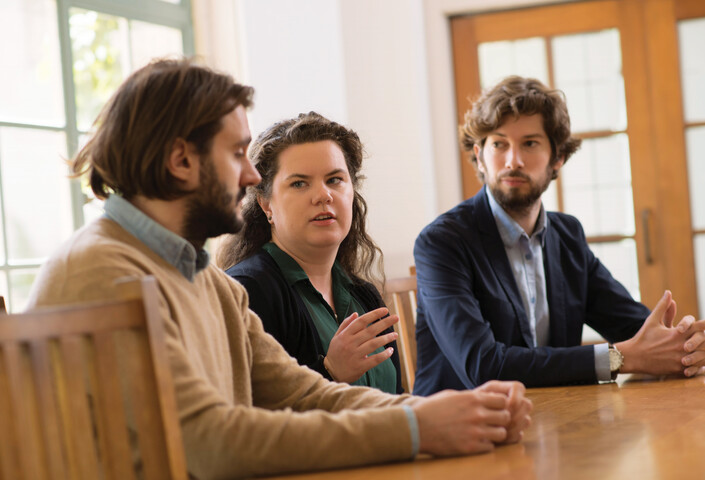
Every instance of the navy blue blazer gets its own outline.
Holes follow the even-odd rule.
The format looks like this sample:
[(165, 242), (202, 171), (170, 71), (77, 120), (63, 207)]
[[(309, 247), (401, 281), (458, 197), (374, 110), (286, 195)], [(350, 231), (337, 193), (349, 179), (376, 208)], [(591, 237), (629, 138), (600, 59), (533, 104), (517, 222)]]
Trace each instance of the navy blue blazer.
[(588, 324), (612, 343), (633, 337), (650, 312), (645, 306), (635, 301), (621, 284), (616, 281), (589, 249), (582, 227), (577, 218), (550, 211), (543, 252), (550, 321), (549, 346), (534, 348), (528, 319), (498, 230), (484, 188), (478, 194), (440, 216), (423, 230), (415, 242), (414, 255), (418, 281), (417, 366), (414, 394), (427, 395), (446, 388), (457, 389), (472, 388), (493, 379), (522, 381), (528, 387), (597, 382), (593, 346), (580, 346), (583, 324)]

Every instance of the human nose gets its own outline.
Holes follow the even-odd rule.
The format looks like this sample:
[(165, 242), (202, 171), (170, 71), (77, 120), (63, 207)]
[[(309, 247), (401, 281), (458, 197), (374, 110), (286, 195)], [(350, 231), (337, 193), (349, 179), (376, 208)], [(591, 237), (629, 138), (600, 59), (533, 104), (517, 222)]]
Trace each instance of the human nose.
[(511, 147), (506, 151), (505, 164), (505, 168), (510, 169), (508, 170), (513, 170), (524, 167), (524, 164), (521, 158), (520, 152), (515, 147)]
[(253, 186), (259, 184), (261, 180), (261, 176), (257, 170), (254, 166), (249, 160), (245, 160), (243, 170), (241, 174), (240, 181), (240, 186), (242, 187)]
[(332, 203), (333, 198), (330, 189), (325, 185), (321, 185), (317, 190), (313, 199), (313, 204), (327, 204)]

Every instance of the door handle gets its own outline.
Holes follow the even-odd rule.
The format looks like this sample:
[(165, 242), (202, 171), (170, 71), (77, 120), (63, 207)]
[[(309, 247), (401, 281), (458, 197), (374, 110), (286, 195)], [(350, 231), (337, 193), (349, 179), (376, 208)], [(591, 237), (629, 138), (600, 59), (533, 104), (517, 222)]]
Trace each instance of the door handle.
[(647, 265), (652, 265), (654, 262), (654, 258), (652, 250), (651, 233), (651, 225), (652, 213), (650, 209), (646, 208), (641, 211), (641, 216), (643, 235), (643, 241), (645, 256), (645, 261)]

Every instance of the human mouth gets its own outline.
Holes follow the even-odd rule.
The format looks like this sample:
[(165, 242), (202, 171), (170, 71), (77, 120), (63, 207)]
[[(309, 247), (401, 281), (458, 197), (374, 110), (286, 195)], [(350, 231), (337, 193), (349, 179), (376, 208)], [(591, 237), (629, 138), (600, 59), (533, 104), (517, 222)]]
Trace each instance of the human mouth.
[(325, 223), (325, 224), (333, 222), (336, 218), (335, 215), (329, 212), (322, 212), (317, 215), (311, 219), (311, 222), (321, 223)]

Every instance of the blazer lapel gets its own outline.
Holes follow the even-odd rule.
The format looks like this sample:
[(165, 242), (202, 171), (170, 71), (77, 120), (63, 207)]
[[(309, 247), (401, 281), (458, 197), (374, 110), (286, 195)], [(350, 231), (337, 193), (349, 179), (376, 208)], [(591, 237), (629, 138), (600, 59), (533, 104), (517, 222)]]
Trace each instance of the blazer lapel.
[(546, 233), (546, 240), (544, 250), (544, 267), (546, 274), (546, 287), (549, 312), (550, 335), (549, 344), (554, 347), (560, 347), (567, 346), (567, 337), (565, 307), (565, 284), (561, 270), (560, 251), (560, 240), (556, 231), (550, 227), (550, 220)]
[(486, 186), (477, 194), (476, 213), (478, 219), (477, 224), (481, 232), (481, 239), (483, 247), (492, 269), (507, 298), (511, 301), (519, 326), (522, 337), (527, 346), (533, 346), (533, 339), (527, 315), (524, 309), (520, 294), (509, 263), (504, 246), (489, 205), (485, 190)]

